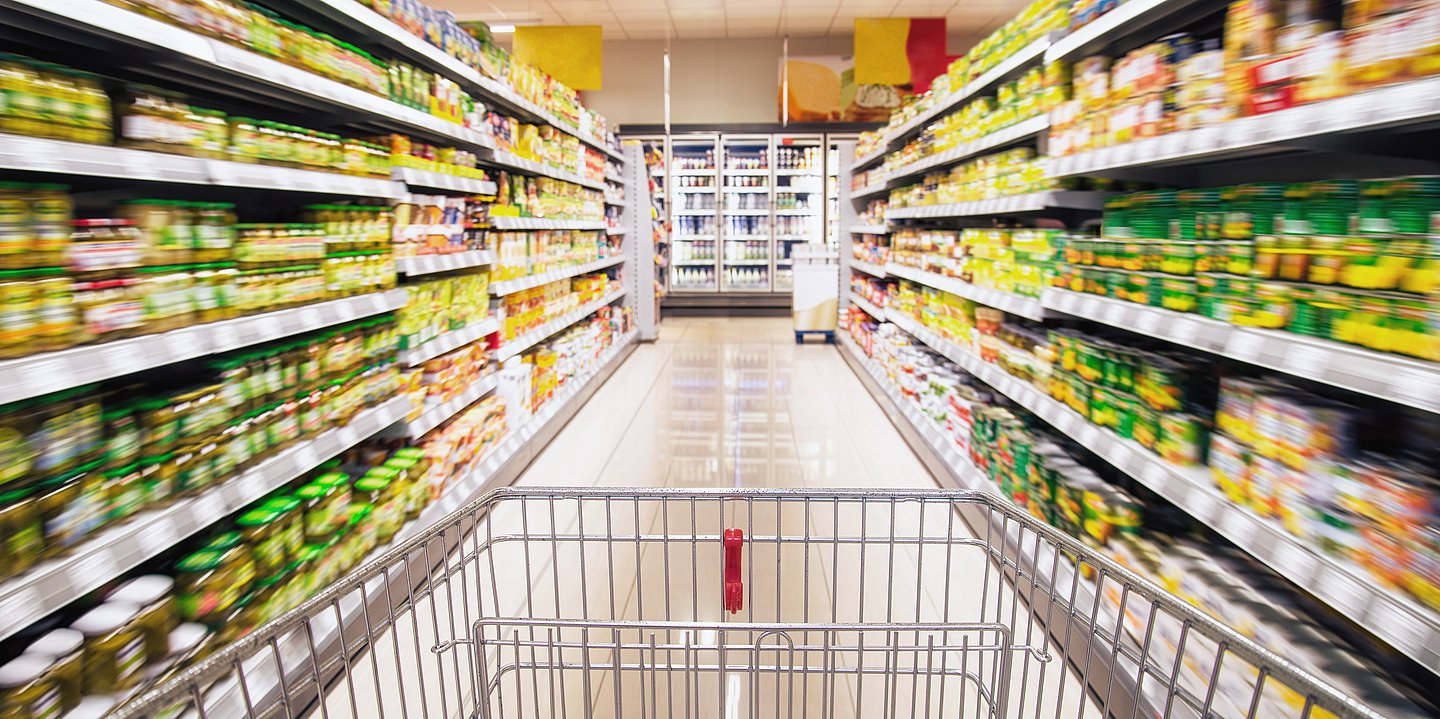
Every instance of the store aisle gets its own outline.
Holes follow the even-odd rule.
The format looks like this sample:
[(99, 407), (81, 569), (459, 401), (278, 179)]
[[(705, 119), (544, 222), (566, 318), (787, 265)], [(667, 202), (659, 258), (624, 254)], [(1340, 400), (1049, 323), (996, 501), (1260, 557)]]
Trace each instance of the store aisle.
[[(948, 501), (921, 503), (860, 496), (809, 501), (642, 498), (558, 493), (502, 499), (489, 513), (476, 541), (486, 548), (455, 559), (448, 580), (416, 605), (415, 622), (399, 621), (378, 647), (385, 658), (372, 667), (355, 666), (359, 687), (380, 676), (379, 706), (427, 716), (463, 716), (483, 692), (494, 717), (758, 717), (985, 716), (1010, 672), (1008, 716), (1094, 717), (1092, 705), (986, 558), (986, 543), (970, 534)], [(795, 345), (788, 318), (668, 320), (657, 343), (639, 347), (515, 484), (522, 487), (820, 488), (935, 488), (935, 482), (831, 345)], [(722, 532), (731, 527), (745, 530), (745, 608), (729, 615), (721, 602)], [(404, 646), (432, 647), (449, 638), (467, 642), (484, 636), (484, 663), (453, 647), (415, 665), (399, 658)], [(1008, 642), (975, 627), (975, 622), (999, 622), (1016, 632)], [(335, 716), (346, 716), (347, 683), (327, 702)], [(1003, 649), (1011, 642), (1047, 653)], [(356, 719), (380, 716), (362, 705)], [(799, 621), (831, 629), (796, 630)], [(890, 623), (927, 629), (876, 629)], [(717, 633), (719, 623), (748, 625)]]
[(834, 349), (828, 345), (795, 345), (789, 318), (667, 319), (658, 342), (640, 346), (517, 482), (517, 486), (812, 487), (935, 487), (934, 481)]

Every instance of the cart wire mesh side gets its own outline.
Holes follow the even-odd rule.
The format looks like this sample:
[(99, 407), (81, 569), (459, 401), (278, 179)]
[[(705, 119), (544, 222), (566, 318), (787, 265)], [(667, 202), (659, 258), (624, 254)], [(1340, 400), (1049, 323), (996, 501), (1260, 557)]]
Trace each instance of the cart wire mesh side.
[[(1378, 719), (1379, 714), (1103, 556), (986, 493), (945, 491), (561, 489), (498, 489), (321, 591), (312, 599), (117, 710), (118, 719), (146, 716), (228, 719), (315, 716), (323, 719), (480, 717), (943, 717), (1063, 719), (1069, 717), (1348, 717)], [(738, 588), (744, 598), (727, 612), (725, 596)]]

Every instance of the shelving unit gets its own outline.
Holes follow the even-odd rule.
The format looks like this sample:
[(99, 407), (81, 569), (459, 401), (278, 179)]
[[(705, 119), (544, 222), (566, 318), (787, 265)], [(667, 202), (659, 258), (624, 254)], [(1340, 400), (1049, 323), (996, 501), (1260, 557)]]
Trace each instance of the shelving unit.
[(551, 270), (540, 274), (509, 280), (492, 282), (490, 286), (490, 295), (498, 297), (529, 289), (560, 280), (616, 266), (625, 261), (624, 256), (616, 256), (574, 266)]
[[(1433, 162), (1398, 148), (1420, 146), (1440, 119), (1440, 79), (1430, 77), (1376, 87), (1337, 98), (1042, 160), (1047, 178), (1105, 178), (1156, 183), (1163, 187), (1210, 187), (1251, 182), (1430, 174)], [(1220, 493), (1207, 466), (1177, 466), (1131, 441), (1098, 427), (1047, 394), (892, 310), (883, 310), (852, 292), (842, 302), (858, 309), (856, 322), (888, 322), (960, 367), (1076, 443), (1208, 528), (1354, 626), (1344, 631), (1375, 636), (1375, 658), (1388, 646), (1429, 672), (1440, 674), (1440, 613), (1382, 580), (1360, 564), (1326, 552)], [(1137, 347), (1154, 340), (1236, 362), (1236, 371), (1297, 381), (1297, 395), (1338, 396), (1326, 387), (1347, 391), (1361, 407), (1379, 410), (1387, 403), (1419, 411), (1399, 414), (1422, 424), (1440, 411), (1440, 371), (1436, 364), (1285, 331), (1258, 329), (1127, 301), (1049, 288), (1036, 297), (1021, 297), (892, 263), (880, 268), (842, 253), (842, 261), (857, 277), (896, 278), (935, 288), (1032, 321), (1060, 321), (1070, 328), (1082, 320), (1134, 334)], [(883, 191), (919, 182), (924, 174), (1004, 148), (1032, 143), (1043, 157), (1053, 128), (1043, 114), (949, 148), (896, 165), (898, 152), (929, 125), (1024, 70), (1045, 63), (1103, 55), (1114, 58), (1184, 29), (1212, 33), (1225, 13), (1225, 5), (1188, 0), (1130, 0), (1112, 8), (1072, 32), (1051, 34), (1012, 54), (961, 89), (930, 101), (929, 106), (883, 134), (880, 150), (843, 164), (850, 175), (887, 161), (884, 183), (874, 181), (848, 194), (857, 211)], [(1109, 193), (1054, 191), (955, 204), (888, 209), (889, 225), (954, 228), (1001, 215), (1024, 226), (1031, 215), (1064, 220), (1070, 228), (1089, 227)], [(904, 412), (906, 402), (892, 396), (896, 426), (907, 424), (912, 445), (933, 444), (935, 465), (948, 465), (952, 477), (973, 471), (964, 458), (946, 454), (918, 414)], [(883, 405), (884, 378), (847, 338), (841, 351)], [(848, 227), (855, 243), (878, 232), (858, 223)]]
[(119, 575), (237, 511), (405, 416), (409, 400), (399, 397), (362, 412), (347, 425), (293, 445), (245, 472), (227, 479), (193, 498), (183, 499), (165, 507), (142, 512), (89, 538), (69, 555), (45, 563), (0, 584), (0, 639), (7, 638), (102, 586)]
[[(13, 49), (92, 70), (111, 62), (117, 82), (152, 82), (165, 91), (179, 91), (204, 108), (300, 125), (344, 137), (372, 137), (393, 132), (472, 153), (480, 166), (563, 180), (606, 192), (606, 205), (627, 209), (635, 189), (623, 168), (629, 160), (604, 139), (557, 116), (354, 0), (277, 0), (264, 8), (298, 24), (385, 59), (397, 57), (452, 79), (488, 107), (527, 122), (552, 126), (609, 157), (608, 182), (583, 176), (586, 166), (556, 167), (498, 149), (488, 128), (470, 128), (203, 33), (101, 0), (3, 0), (0, 15)], [(97, 591), (139, 571), (169, 571), (176, 553), (200, 548), (192, 540), (229, 525), (229, 520), (372, 437), (424, 436), (497, 388), (498, 377), (493, 366), (447, 402), (417, 413), (409, 396), (397, 396), (360, 410), (349, 423), (292, 443), (257, 464), (111, 522), (89, 535), (67, 553), (0, 582), (0, 641), (58, 614), (62, 623), (97, 600)], [(77, 217), (92, 217), (96, 206), (133, 196), (232, 201), (243, 218), (256, 207), (303, 207), (335, 198), (357, 206), (416, 201), (419, 195), (494, 197), (499, 187), (476, 171), (465, 175), (434, 171), (442, 164), (391, 168), (387, 177), (364, 176), (0, 134), (0, 174), (27, 182), (63, 181), (75, 185)], [(407, 288), (354, 296), (142, 336), (0, 361), (0, 404), (28, 399), (174, 365), (178, 381), (189, 382), (205, 358), (254, 347), (284, 349), (290, 339), (403, 308), (407, 300)], [(562, 395), (541, 410), (540, 420), (513, 432), (492, 480), (513, 480), (632, 349), (635, 333), (619, 338), (599, 363), (569, 381)], [(611, 227), (611, 222), (494, 217), (493, 228), (505, 230), (590, 230), (616, 236), (614, 257), (500, 286), (502, 293), (603, 269), (628, 282), (654, 281), (646, 263), (636, 268), (627, 227)], [(396, 257), (393, 271), (403, 283), (441, 274), (484, 269), (497, 259), (490, 249)], [(415, 366), (468, 345), (490, 342), (501, 326), (492, 316), (398, 353), (398, 365)], [(626, 294), (623, 288), (500, 349), (505, 359), (527, 350)], [(256, 706), (289, 706), (296, 687), (278, 681), (273, 668), (248, 674)], [(447, 224), (414, 224), (395, 228), (396, 241), (443, 235), (452, 240), (474, 228), (463, 218)], [(314, 638), (339, 658), (337, 635), (325, 636), (320, 622)], [(434, 239), (417, 253), (459, 249)], [(255, 658), (240, 658), (248, 669), (257, 669)], [(140, 390), (119, 393), (128, 402)], [(217, 696), (235, 687), (215, 686)]]
[(0, 362), (0, 403), (7, 403), (127, 375), (156, 367), (246, 347), (397, 309), (405, 304), (404, 292), (393, 291), (365, 295), (261, 314), (188, 327), (171, 331), (94, 345), (86, 345), (53, 352), (45, 352)]
[(502, 362), (521, 353), (553, 335), (567, 328), (605, 306), (623, 297), (627, 291), (622, 288), (551, 321), (532, 331), (501, 344), (496, 351), (496, 360)]

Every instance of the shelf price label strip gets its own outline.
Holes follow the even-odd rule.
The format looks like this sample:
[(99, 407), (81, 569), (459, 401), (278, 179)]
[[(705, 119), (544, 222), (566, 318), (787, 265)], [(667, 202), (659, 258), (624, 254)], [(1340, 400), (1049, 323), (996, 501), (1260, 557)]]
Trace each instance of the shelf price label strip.
[(215, 486), (198, 497), (181, 500), (168, 507), (144, 512), (116, 526), (91, 536), (73, 554), (49, 561), (0, 585), (0, 639), (4, 639), (152, 557), (299, 476), (361, 440), (403, 419), (410, 401), (399, 396), (360, 414), (347, 427), (334, 429), (286, 449), (252, 469)]
[(1440, 413), (1440, 365), (1281, 331), (1241, 327), (1204, 317), (1107, 298), (1049, 288), (1042, 298), (1044, 306), (1059, 312), (1151, 336), (1196, 349), (1431, 412)]
[(0, 362), (0, 402), (10, 402), (122, 376), (157, 366), (233, 350), (249, 345), (315, 330), (361, 317), (397, 309), (405, 303), (405, 292), (396, 290), (387, 292), (336, 300), (230, 320), (226, 320), (97, 345), (87, 345)]

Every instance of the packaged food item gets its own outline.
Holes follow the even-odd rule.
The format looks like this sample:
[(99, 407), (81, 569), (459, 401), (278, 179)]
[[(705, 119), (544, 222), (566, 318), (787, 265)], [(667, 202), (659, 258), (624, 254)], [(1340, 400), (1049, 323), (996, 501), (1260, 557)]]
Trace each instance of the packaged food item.
[(105, 603), (93, 608), (72, 622), (71, 627), (85, 636), (83, 686), (86, 694), (108, 694), (129, 688), (139, 679), (141, 669), (146, 661), (146, 643), (137, 621), (138, 609), (130, 605)]

